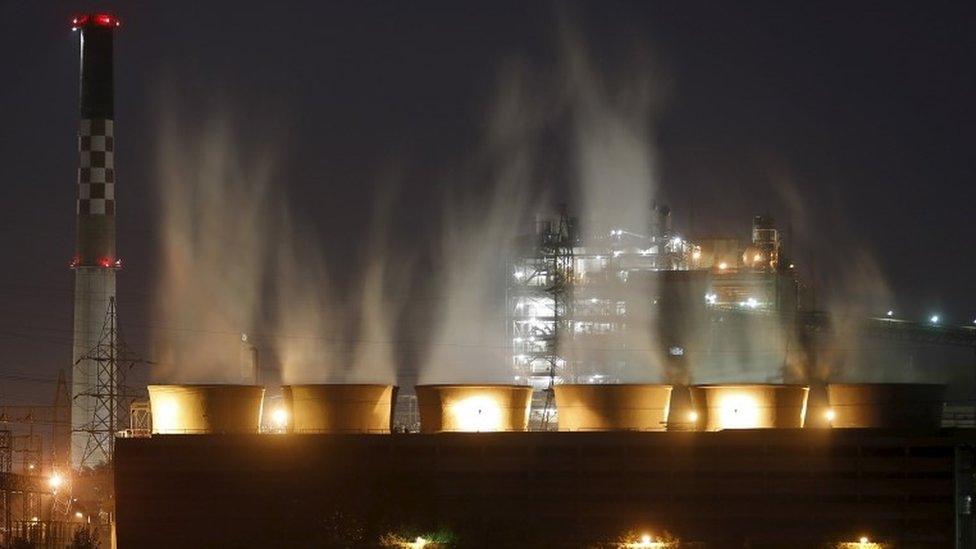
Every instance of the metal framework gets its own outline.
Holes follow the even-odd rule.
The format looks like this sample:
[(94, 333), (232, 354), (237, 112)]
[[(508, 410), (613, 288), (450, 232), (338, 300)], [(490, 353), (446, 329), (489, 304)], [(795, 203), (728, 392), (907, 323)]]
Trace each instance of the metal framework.
[(567, 329), (566, 322), (572, 317), (574, 274), (574, 254), (577, 243), (576, 226), (564, 207), (554, 223), (550, 221), (539, 222), (532, 252), (517, 259), (514, 271), (515, 282), (511, 296), (514, 313), (512, 327), (514, 358), (518, 377), (525, 377), (530, 383), (545, 380), (538, 400), (533, 407), (539, 428), (546, 431), (554, 426), (555, 414), (553, 386), (567, 363), (561, 352), (561, 338), (572, 337), (572, 331)]
[(81, 463), (111, 463), (114, 449), (114, 437), (119, 430), (119, 426), (128, 423), (129, 404), (142, 395), (129, 392), (126, 383), (127, 374), (136, 364), (144, 362), (126, 346), (117, 329), (117, 314), (115, 297), (110, 297), (101, 335), (98, 344), (77, 361), (88, 361), (96, 367), (94, 391), (76, 395), (75, 398), (87, 398), (94, 403), (91, 420), (84, 428), (74, 430), (86, 434), (87, 441)]

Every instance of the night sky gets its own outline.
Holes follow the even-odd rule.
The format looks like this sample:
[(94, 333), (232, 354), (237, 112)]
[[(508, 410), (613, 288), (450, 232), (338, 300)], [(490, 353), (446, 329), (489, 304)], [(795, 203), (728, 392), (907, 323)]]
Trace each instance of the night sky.
[(167, 115), (202, 120), (217, 110), (229, 118), (243, 142), (275, 153), (274, 184), (317, 229), (325, 254), (336, 259), (353, 253), (382, 175), (394, 172), (401, 187), (398, 219), (405, 248), (418, 245), (430, 222), (432, 200), (445, 190), (441, 174), (469, 154), (481, 135), (500, 67), (516, 59), (544, 71), (557, 62), (560, 21), (569, 21), (582, 34), (596, 64), (612, 75), (641, 69), (634, 52), (651, 52), (660, 73), (664, 100), (653, 130), (660, 162), (659, 198), (673, 207), (675, 227), (688, 236), (731, 232), (746, 239), (752, 214), (770, 213), (793, 238), (790, 247), (802, 274), (825, 295), (844, 292), (853, 265), (873, 264), (894, 296), (888, 306), (907, 318), (921, 318), (937, 312), (948, 322), (968, 325), (976, 316), (973, 212), (976, 129), (976, 7), (972, 3), (824, 2), (600, 2), (571, 4), (539, 2), (79, 2), (7, 0), (0, 5), (3, 80), (0, 86), (3, 214), (0, 218), (7, 267), (0, 272), (0, 398), (8, 402), (49, 401), (57, 371), (71, 364), (72, 272), (67, 268), (74, 248), (78, 46), (68, 22), (76, 11), (112, 9), (124, 20), (116, 40), (116, 113), (119, 249), (126, 266), (118, 278), (122, 331), (133, 348), (147, 354), (157, 234), (155, 228), (156, 130)]

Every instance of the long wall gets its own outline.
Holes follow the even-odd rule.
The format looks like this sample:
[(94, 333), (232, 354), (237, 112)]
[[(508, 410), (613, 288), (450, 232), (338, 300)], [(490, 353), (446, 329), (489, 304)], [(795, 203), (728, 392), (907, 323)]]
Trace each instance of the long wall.
[(371, 546), (384, 532), (415, 532), (448, 529), (458, 537), (460, 547), (582, 547), (616, 538), (630, 530), (664, 531), (711, 546), (814, 547), (825, 541), (849, 540), (864, 535), (902, 547), (952, 547), (955, 525), (957, 454), (976, 443), (976, 436), (961, 430), (915, 433), (868, 430), (770, 430), (705, 433), (498, 433), (419, 435), (175, 435), (117, 441), (116, 483), (119, 547), (232, 546)]

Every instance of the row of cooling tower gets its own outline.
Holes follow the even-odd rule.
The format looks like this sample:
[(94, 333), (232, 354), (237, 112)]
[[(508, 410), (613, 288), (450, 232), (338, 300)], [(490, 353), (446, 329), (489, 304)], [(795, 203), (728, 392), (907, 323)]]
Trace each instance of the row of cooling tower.
[[(828, 384), (825, 403), (808, 411), (808, 386), (757, 384), (690, 386), (681, 398), (672, 399), (673, 388), (667, 385), (639, 384), (602, 385), (556, 385), (555, 398), (559, 431), (606, 431), (629, 430), (652, 431), (827, 427), (866, 428), (936, 428), (940, 425), (945, 386), (925, 384)], [(277, 430), (301, 433), (389, 433), (398, 389), (390, 385), (337, 384), (284, 386), (282, 406), (270, 412)], [(241, 385), (153, 385), (149, 387), (154, 434), (203, 433), (245, 433), (261, 431), (264, 387)], [(527, 431), (532, 391), (526, 385), (422, 385), (415, 388), (422, 432)]]

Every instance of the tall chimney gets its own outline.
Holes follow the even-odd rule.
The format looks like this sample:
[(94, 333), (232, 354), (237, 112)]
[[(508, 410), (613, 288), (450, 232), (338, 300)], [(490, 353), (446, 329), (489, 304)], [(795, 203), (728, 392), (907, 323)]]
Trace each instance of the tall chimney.
[(80, 35), (80, 117), (78, 137), (79, 160), (77, 182), (77, 230), (76, 251), (71, 265), (75, 273), (75, 287), (71, 419), (72, 427), (71, 462), (74, 467), (95, 466), (111, 459), (116, 414), (116, 377), (114, 369), (114, 355), (116, 351), (114, 301), (116, 293), (116, 272), (122, 265), (116, 253), (115, 214), (113, 48), (114, 32), (121, 22), (113, 15), (102, 13), (75, 16), (71, 27)]

